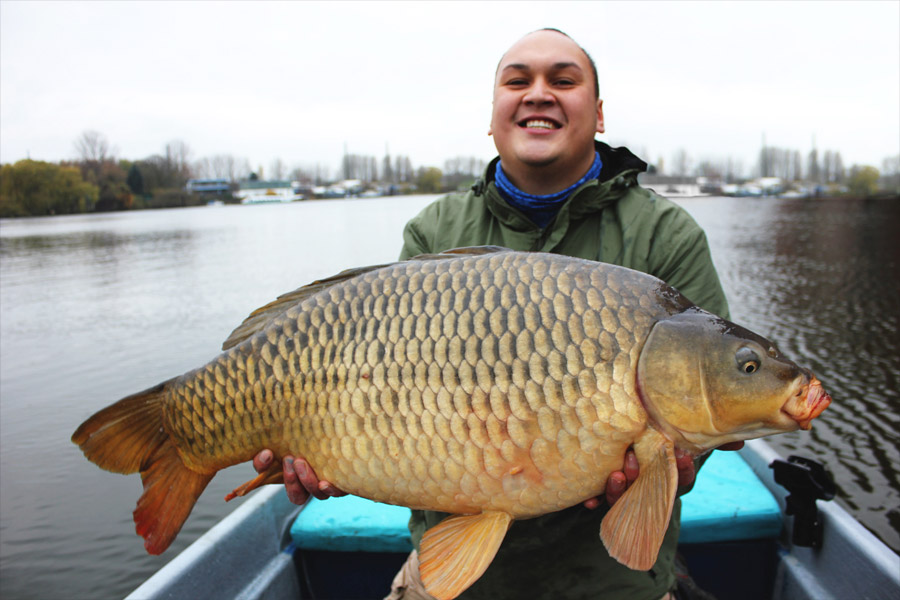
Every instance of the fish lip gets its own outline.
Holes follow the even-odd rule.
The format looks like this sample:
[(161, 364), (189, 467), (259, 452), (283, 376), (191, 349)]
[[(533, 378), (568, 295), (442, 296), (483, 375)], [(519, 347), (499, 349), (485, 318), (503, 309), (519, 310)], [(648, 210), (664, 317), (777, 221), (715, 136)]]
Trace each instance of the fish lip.
[(782, 412), (796, 422), (800, 429), (807, 430), (811, 429), (811, 423), (816, 418), (829, 406), (832, 400), (829, 394), (825, 391), (820, 382), (811, 372), (803, 377), (803, 383), (799, 383), (797, 390), (787, 401), (782, 408)]

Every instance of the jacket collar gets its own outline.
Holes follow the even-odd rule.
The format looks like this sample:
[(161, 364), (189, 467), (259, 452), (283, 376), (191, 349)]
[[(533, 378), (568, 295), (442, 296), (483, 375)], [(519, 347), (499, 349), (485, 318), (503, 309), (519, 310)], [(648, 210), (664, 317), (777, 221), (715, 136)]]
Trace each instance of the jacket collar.
[[(608, 144), (595, 140), (595, 147), (601, 158), (603, 165), (599, 178), (585, 183), (574, 191), (561, 209), (557, 219), (564, 214), (567, 218), (600, 211), (616, 202), (627, 193), (627, 189), (637, 184), (637, 175), (647, 170), (647, 164), (635, 155), (626, 147), (612, 148)], [(525, 230), (538, 228), (530, 220), (504, 200), (494, 185), (494, 178), (499, 157), (495, 157), (487, 166), (483, 176), (471, 187), (476, 196), (483, 196), (487, 207), (494, 215), (508, 226), (517, 230)]]
[[(614, 148), (603, 142), (595, 140), (594, 144), (596, 150), (600, 155), (603, 167), (598, 180), (601, 184), (617, 177), (632, 176), (636, 178), (638, 174), (647, 170), (647, 164), (625, 147)], [(477, 195), (482, 195), (489, 184), (494, 182), (497, 163), (501, 160), (498, 155), (488, 164), (482, 177), (473, 184), (472, 189)]]

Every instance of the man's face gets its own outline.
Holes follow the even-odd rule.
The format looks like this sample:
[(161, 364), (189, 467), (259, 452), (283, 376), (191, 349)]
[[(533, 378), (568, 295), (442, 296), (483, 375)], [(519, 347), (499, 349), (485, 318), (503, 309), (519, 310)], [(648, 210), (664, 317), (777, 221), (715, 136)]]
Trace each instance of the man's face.
[(587, 171), (594, 157), (593, 134), (604, 131), (601, 101), (594, 97), (593, 76), (588, 59), (576, 43), (564, 35), (550, 31), (538, 31), (526, 36), (510, 48), (501, 60), (495, 79), (491, 131), (506, 172), (515, 180), (515, 175), (552, 166), (557, 174), (575, 181)]

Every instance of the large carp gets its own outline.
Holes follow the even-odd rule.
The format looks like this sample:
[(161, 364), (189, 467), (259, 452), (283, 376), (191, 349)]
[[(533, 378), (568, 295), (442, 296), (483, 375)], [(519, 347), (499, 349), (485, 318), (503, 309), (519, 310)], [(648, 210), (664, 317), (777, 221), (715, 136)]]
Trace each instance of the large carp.
[[(457, 250), (392, 264), (353, 270), (299, 289), (254, 312), (224, 343), (224, 352), (204, 366), (113, 404), (88, 419), (71, 437), (91, 461), (110, 471), (142, 474), (144, 490), (133, 516), (149, 553), (162, 553), (172, 542), (202, 491), (218, 470), (249, 459), (263, 449), (306, 457), (319, 477), (352, 494), (391, 504), (456, 513), (427, 532), (421, 541), (421, 576), (430, 594), (453, 599), (476, 580), (490, 564), (511, 522), (563, 509), (603, 493), (609, 473), (622, 468), (625, 452), (634, 448), (641, 475), (602, 520), (601, 537), (611, 555), (628, 567), (647, 570), (653, 565), (670, 518), (677, 485), (675, 447), (698, 455), (724, 443), (809, 427), (831, 400), (811, 373), (787, 359), (766, 339), (702, 310), (660, 279), (628, 269), (575, 258), (489, 247)], [(275, 460), (271, 470), (235, 491), (239, 494), (279, 478), (281, 467)]]

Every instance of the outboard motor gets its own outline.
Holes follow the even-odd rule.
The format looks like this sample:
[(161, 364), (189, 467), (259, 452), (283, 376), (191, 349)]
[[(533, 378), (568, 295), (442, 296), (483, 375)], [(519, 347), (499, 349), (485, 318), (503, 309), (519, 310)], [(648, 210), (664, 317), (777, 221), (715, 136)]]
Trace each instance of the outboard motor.
[(787, 460), (775, 460), (768, 466), (774, 470), (774, 481), (783, 487), (790, 493), (786, 498), (786, 514), (794, 516), (792, 539), (793, 545), (807, 547), (821, 547), (823, 531), (816, 504), (816, 499), (829, 500), (834, 498), (836, 489), (833, 478), (819, 462), (803, 457), (791, 455)]

